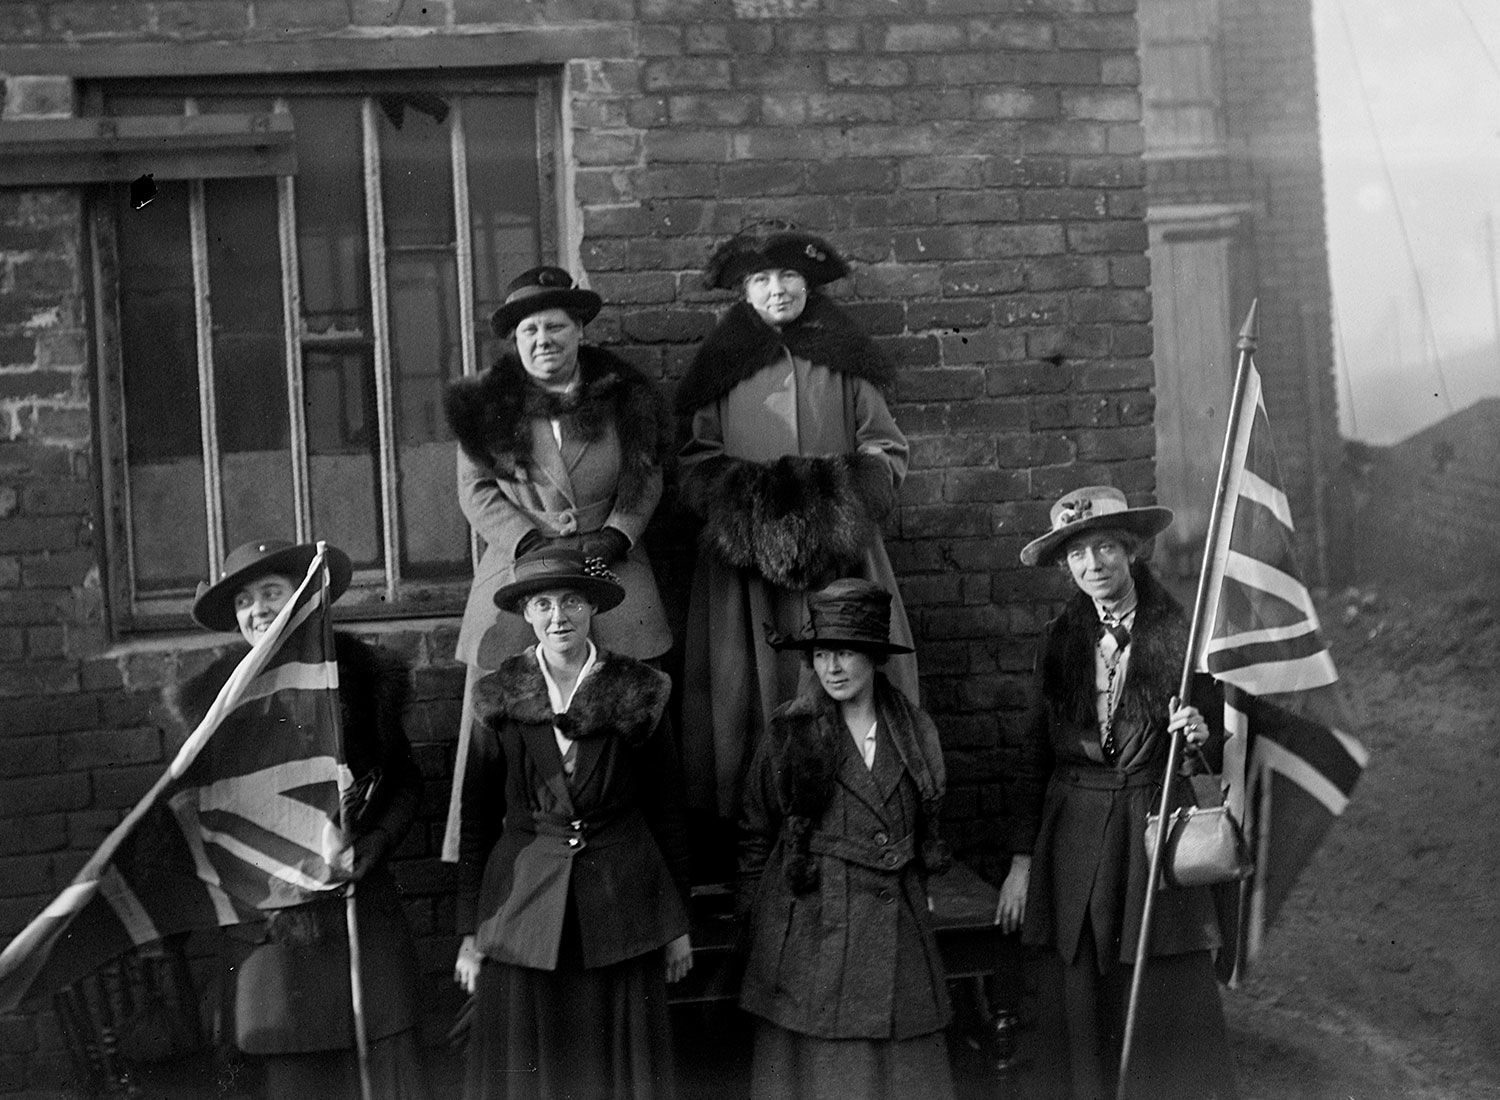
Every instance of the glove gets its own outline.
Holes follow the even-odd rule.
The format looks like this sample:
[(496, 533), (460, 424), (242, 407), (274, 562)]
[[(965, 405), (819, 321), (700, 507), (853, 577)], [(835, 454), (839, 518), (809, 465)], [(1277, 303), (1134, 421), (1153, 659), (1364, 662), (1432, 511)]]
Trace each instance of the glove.
[(626, 535), (614, 527), (606, 526), (597, 531), (580, 535), (580, 547), (582, 555), (586, 558), (600, 558), (608, 565), (616, 564), (625, 558), (630, 548), (630, 542)]
[(355, 839), (353, 868), (350, 877), (352, 881), (359, 881), (376, 865), (384, 858), (390, 846), (391, 836), (386, 830), (377, 827), (366, 834)]

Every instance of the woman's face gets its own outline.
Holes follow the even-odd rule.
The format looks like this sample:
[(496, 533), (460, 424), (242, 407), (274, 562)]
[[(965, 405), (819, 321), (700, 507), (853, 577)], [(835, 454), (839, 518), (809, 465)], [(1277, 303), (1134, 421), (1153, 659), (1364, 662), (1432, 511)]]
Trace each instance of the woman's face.
[(829, 697), (842, 704), (858, 700), (873, 692), (875, 666), (871, 657), (863, 652), (846, 649), (813, 649), (813, 668)]
[(243, 587), (235, 598), (235, 611), (238, 624), (246, 641), (253, 645), (263, 636), (285, 604), (295, 592), (296, 586), (290, 577), (277, 574), (268, 574), (252, 581)]
[(544, 389), (558, 391), (566, 390), (578, 376), (578, 351), (582, 329), (574, 319), (562, 309), (553, 308), (540, 311), (523, 319), (515, 328), (515, 340), (518, 353), (526, 372)]
[(526, 599), (522, 613), (546, 651), (558, 656), (567, 655), (586, 648), (595, 607), (580, 593), (566, 588), (535, 593)]
[(756, 272), (746, 277), (744, 287), (746, 300), (768, 324), (778, 327), (784, 326), (799, 317), (806, 305), (808, 290), (807, 280), (801, 273), (788, 269), (768, 269)]
[(1079, 535), (1067, 543), (1062, 556), (1077, 587), (1095, 600), (1109, 604), (1124, 598), (1133, 586), (1130, 570), (1133, 555), (1125, 537), (1116, 532), (1105, 530)]

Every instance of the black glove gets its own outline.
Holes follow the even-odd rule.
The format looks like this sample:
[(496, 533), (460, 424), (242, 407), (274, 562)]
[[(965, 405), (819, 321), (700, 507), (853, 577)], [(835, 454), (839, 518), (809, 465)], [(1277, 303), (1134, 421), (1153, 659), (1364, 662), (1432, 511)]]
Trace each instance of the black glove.
[(389, 849), (391, 838), (387, 831), (378, 827), (357, 838), (353, 842), (354, 860), (350, 877), (352, 881), (359, 881), (376, 865), (383, 860)]
[(630, 548), (630, 541), (624, 533), (611, 526), (606, 526), (596, 531), (580, 535), (580, 547), (582, 555), (586, 558), (597, 558), (603, 560), (606, 565), (612, 565), (624, 560)]

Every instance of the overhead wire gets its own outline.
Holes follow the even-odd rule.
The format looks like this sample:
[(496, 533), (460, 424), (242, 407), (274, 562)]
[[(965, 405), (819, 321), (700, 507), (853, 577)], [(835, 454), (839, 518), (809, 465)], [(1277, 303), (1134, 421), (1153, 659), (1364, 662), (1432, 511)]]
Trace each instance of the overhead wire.
[(1359, 89), (1361, 103), (1368, 122), (1387, 189), (1390, 194), (1400, 236), (1416, 290), (1417, 304), (1424, 332), (1432, 352), (1439, 397), (1447, 413), (1451, 414), (1454, 409), (1449, 393), (1440, 350), (1415, 255), (1410, 234), (1386, 153), (1372, 109), (1368, 90), (1343, 1), (1334, 0)]
[(1500, 78), (1500, 63), (1481, 34), (1476, 23), (1467, 9), (1463, 0), (1454, 0), (1454, 3), (1473, 34), (1481, 50), (1495, 74)]

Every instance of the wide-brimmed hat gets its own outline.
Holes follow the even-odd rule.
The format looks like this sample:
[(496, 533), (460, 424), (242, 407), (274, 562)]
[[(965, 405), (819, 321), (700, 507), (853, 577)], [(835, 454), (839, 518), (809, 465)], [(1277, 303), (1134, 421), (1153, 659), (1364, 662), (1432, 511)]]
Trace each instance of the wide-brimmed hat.
[[(300, 585), (317, 552), (317, 542), (295, 544), (285, 540), (263, 539), (245, 543), (237, 547), (227, 556), (218, 580), (212, 583), (200, 582), (191, 614), (194, 620), (209, 630), (232, 631), (239, 629), (234, 603), (239, 591), (255, 579), (272, 574), (284, 575)], [(327, 563), (329, 571), (330, 601), (335, 600), (347, 589), (352, 575), (352, 566), (347, 554), (330, 544), (327, 548)]]
[(779, 650), (850, 649), (875, 654), (912, 653), (912, 647), (890, 641), (890, 627), (892, 596), (885, 588), (873, 582), (857, 578), (845, 578), (834, 581), (824, 588), (806, 596), (810, 619), (798, 636), (771, 635), (770, 645)]
[(1159, 506), (1130, 507), (1123, 492), (1110, 486), (1085, 486), (1063, 495), (1050, 509), (1051, 531), (1027, 544), (1021, 551), (1020, 559), (1025, 565), (1050, 564), (1067, 541), (1081, 534), (1102, 529), (1123, 530), (1144, 539), (1154, 537), (1171, 523), (1173, 516), (1171, 509)]
[(576, 550), (560, 547), (543, 546), (517, 559), (514, 566), (514, 580), (496, 591), (493, 598), (497, 607), (515, 614), (521, 614), (521, 604), (530, 596), (538, 592), (554, 590), (568, 590), (578, 592), (591, 602), (599, 613), (606, 612), (623, 602), (625, 592), (615, 576), (600, 559), (586, 559)]
[(811, 286), (821, 286), (846, 276), (850, 271), (848, 264), (825, 239), (799, 229), (790, 223), (775, 221), (755, 224), (742, 229), (716, 249), (706, 266), (704, 280), (707, 287), (736, 290), (745, 276), (768, 269), (788, 269), (800, 272)]
[(527, 317), (546, 309), (559, 308), (574, 316), (582, 325), (596, 317), (602, 306), (602, 299), (596, 292), (575, 286), (573, 278), (566, 270), (555, 266), (541, 265), (528, 270), (515, 278), (508, 286), (505, 303), (492, 314), (492, 327), (497, 336), (509, 337), (518, 324)]

